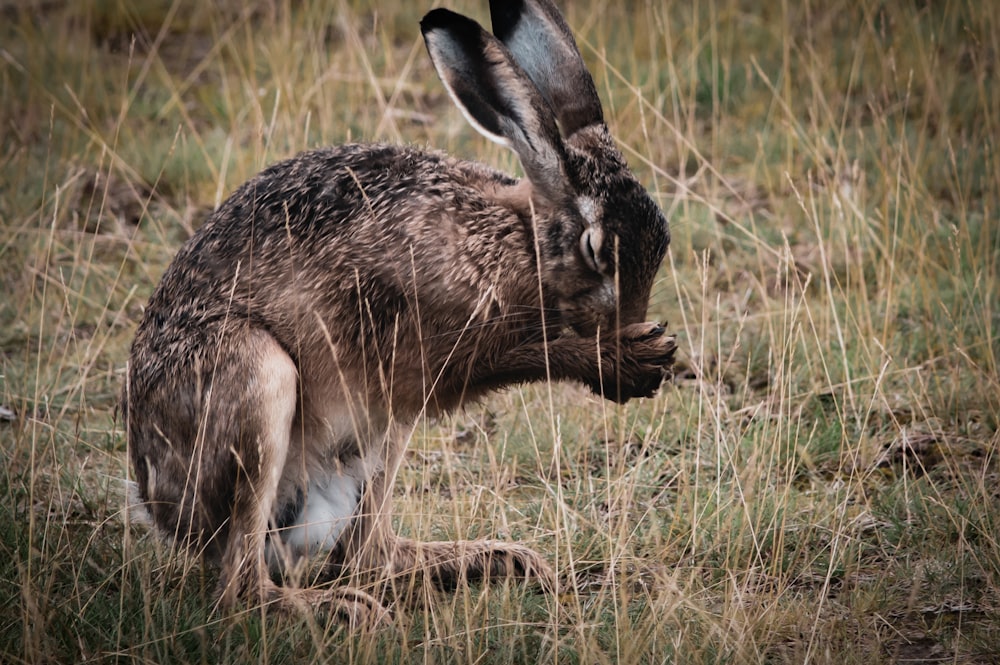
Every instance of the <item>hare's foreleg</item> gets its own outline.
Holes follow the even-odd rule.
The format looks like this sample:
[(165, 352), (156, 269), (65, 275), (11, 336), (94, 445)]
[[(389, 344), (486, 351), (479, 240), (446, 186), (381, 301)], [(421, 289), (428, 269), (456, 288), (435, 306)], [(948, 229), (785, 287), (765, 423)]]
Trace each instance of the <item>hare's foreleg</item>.
[(651, 397), (670, 373), (676, 346), (674, 338), (665, 334), (665, 329), (657, 323), (646, 322), (627, 326), (617, 332), (595, 338), (561, 337), (542, 343), (527, 344), (507, 352), (492, 366), (484, 364), (478, 368), (472, 380), (477, 388), (498, 388), (513, 384), (551, 380), (574, 380), (586, 384), (596, 393), (617, 402), (623, 402), (636, 397)]

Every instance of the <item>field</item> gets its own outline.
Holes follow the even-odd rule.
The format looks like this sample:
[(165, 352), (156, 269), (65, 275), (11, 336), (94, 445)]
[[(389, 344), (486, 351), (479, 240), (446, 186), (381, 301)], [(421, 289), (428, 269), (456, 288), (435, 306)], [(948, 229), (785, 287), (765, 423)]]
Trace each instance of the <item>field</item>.
[[(422, 587), (395, 601), (392, 626), (353, 634), (319, 616), (283, 617), (254, 606), (227, 614), (212, 609), (216, 572), (162, 546), (122, 511), (127, 446), (115, 412), (130, 342), (148, 296), (177, 248), (230, 191), (265, 165), (310, 147), (361, 139), (429, 145), (516, 172), (516, 158), (478, 135), (450, 103), (419, 38), (422, 3), (300, 0), (202, 3), (191, 0), (26, 0), (0, 4), (0, 636), (3, 663), (375, 663), (998, 663), (1000, 658), (1000, 13), (991, 4), (950, 0), (787, 2), (576, 2), (566, 9), (621, 149), (672, 221), (672, 246), (654, 288), (649, 317), (669, 322), (680, 347), (677, 377), (655, 398), (618, 407), (566, 383), (515, 388), (416, 428), (396, 490), (398, 531), (424, 538), (496, 537), (523, 540), (549, 558), (564, 581), (556, 598), (517, 583), (462, 587), (451, 593)], [(450, 6), (488, 24), (486, 2), (456, 0)]]

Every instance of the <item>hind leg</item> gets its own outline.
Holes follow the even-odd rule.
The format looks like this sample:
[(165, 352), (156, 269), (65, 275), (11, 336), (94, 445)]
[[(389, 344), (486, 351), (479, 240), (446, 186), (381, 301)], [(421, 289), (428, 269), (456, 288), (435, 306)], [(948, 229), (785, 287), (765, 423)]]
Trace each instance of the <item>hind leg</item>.
[[(279, 481), (286, 461), (297, 398), (297, 371), (291, 359), (270, 336), (263, 332), (251, 331), (241, 340), (227, 339), (229, 350), (218, 358), (213, 385), (218, 406), (205, 415), (205, 438), (231, 442), (229, 453), (234, 457), (236, 478), (229, 522), (225, 531), (226, 540), (222, 545), (222, 576), (220, 580), (220, 602), (230, 607), (240, 600), (267, 602), (280, 599), (281, 592), (270, 579), (264, 557), (265, 546)], [(222, 413), (225, 409), (234, 407), (236, 413)]]
[(272, 582), (265, 551), (273, 529), (276, 498), (283, 473), (289, 462), (293, 426), (298, 407), (298, 376), (294, 362), (268, 333), (234, 324), (217, 336), (225, 342), (208, 348), (197, 345), (196, 340), (175, 338), (169, 346), (147, 339), (134, 349), (125, 396), (129, 453), (140, 497), (158, 531), (177, 543), (221, 564), (218, 602), (222, 606), (266, 604), (288, 610), (310, 608), (328, 611), (351, 625), (362, 625), (385, 616), (381, 605), (365, 594), (347, 589), (329, 590), (284, 588)]
[(406, 437), (390, 430), (383, 443), (384, 468), (368, 479), (353, 526), (342, 538), (347, 565), (353, 569), (384, 574), (391, 578), (403, 578), (419, 575), (443, 587), (450, 588), (460, 583), (481, 580), (486, 581), (507, 578), (534, 579), (545, 591), (557, 592), (556, 575), (545, 559), (529, 548), (520, 544), (485, 539), (469, 541), (436, 541), (424, 542), (397, 536), (392, 529), (392, 494), (396, 471), (405, 447)]
[(532, 580), (548, 593), (558, 593), (558, 583), (554, 572), (546, 560), (536, 552), (522, 544), (485, 539), (466, 541), (436, 541), (424, 542), (403, 538), (396, 538), (393, 558), (397, 576), (417, 572), (441, 587), (450, 589), (467, 582), (480, 581), (488, 582), (510, 578)]
[(256, 332), (249, 335), (239, 354), (248, 360), (245, 365), (237, 358), (230, 366), (236, 375), (245, 375), (243, 381), (230, 385), (248, 387), (241, 415), (249, 425), (243, 427), (234, 451), (237, 461), (237, 479), (228, 534), (222, 557), (221, 602), (230, 606), (238, 599), (275, 605), (280, 610), (319, 611), (353, 628), (369, 627), (384, 622), (389, 615), (375, 597), (354, 588), (316, 589), (279, 586), (271, 579), (267, 554), (269, 540), (280, 538), (275, 531), (275, 510), (279, 487), (291, 457), (292, 429), (298, 405), (298, 376), (293, 361), (268, 334)]
[(292, 420), (295, 414), (297, 374), (294, 364), (267, 333), (233, 324), (215, 335), (216, 344), (205, 345), (205, 339), (171, 330), (167, 343), (159, 337), (139, 337), (133, 350), (126, 393), (129, 453), (140, 494), (158, 531), (181, 546), (222, 564), (219, 603), (230, 606), (242, 598), (268, 599), (272, 595), (260, 556), (279, 474), (285, 463)]

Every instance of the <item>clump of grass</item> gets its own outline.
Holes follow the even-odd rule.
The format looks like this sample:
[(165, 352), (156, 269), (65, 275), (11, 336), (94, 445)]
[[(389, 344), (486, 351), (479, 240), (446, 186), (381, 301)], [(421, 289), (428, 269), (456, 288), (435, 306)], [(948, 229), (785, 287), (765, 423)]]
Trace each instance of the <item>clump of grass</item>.
[[(1000, 647), (997, 465), (1000, 235), (998, 19), (988, 4), (844, 2), (750, 9), (732, 0), (690, 6), (583, 4), (566, 7), (622, 148), (672, 218), (673, 244), (653, 297), (651, 316), (671, 321), (685, 351), (678, 377), (658, 398), (622, 408), (598, 402), (573, 385), (512, 390), (417, 430), (397, 486), (398, 529), (418, 537), (504, 537), (521, 539), (549, 555), (567, 582), (559, 597), (542, 597), (516, 584), (400, 594), (394, 629), (351, 635), (319, 618), (276, 617), (259, 607), (224, 616), (213, 610), (214, 571), (165, 549), (121, 512), (126, 447), (114, 413), (128, 346), (144, 302), (173, 253), (211, 207), (266, 163), (316, 145), (362, 139), (429, 144), (513, 170), (513, 159), (474, 135), (450, 106), (427, 61), (415, 25), (424, 7), (402, 3), (191, 3), (184, 0), (137, 4), (95, 1), (6, 8), (0, 26), (0, 220), (0, 377), (0, 658), (5, 661), (304, 662), (351, 661), (520, 662), (988, 662)], [(466, 1), (455, 8), (484, 19), (486, 8)]]

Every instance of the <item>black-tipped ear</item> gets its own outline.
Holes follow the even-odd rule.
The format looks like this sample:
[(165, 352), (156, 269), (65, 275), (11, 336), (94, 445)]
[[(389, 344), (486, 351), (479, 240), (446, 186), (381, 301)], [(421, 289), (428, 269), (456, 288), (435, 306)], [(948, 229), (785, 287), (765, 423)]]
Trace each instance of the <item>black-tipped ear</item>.
[(473, 126), (485, 136), (514, 150), (520, 160), (528, 178), (541, 194), (554, 201), (562, 199), (566, 191), (565, 152), (554, 115), (539, 91), (528, 76), (517, 64), (506, 47), (473, 20), (445, 9), (434, 9), (421, 20), (421, 28), (430, 57), (441, 79), (453, 100)]
[(565, 136), (569, 136), (581, 128), (603, 122), (602, 108), (593, 78), (587, 70), (568, 25), (556, 6), (549, 0), (489, 0), (494, 35), (504, 43), (520, 66), (529, 76), (556, 114)]

